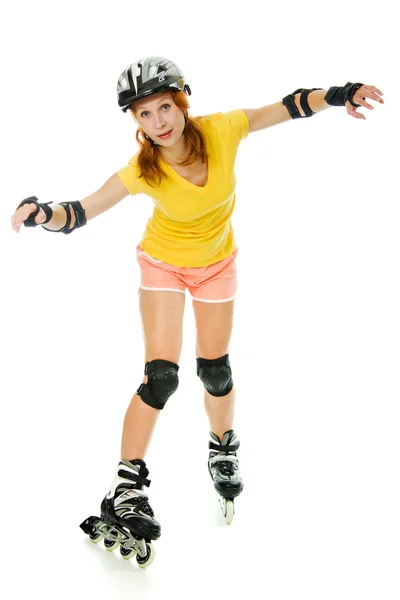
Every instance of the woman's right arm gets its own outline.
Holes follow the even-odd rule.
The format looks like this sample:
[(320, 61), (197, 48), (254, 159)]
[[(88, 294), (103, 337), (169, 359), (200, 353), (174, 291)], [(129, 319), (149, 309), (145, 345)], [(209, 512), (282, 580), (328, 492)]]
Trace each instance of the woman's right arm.
[[(126, 197), (129, 193), (118, 174), (114, 173), (97, 191), (80, 201), (81, 205), (85, 212), (86, 219), (89, 220), (99, 215), (112, 207)], [(51, 219), (45, 224), (45, 228), (54, 231), (58, 231), (64, 227), (67, 221), (66, 210), (61, 204), (52, 205), (53, 214)], [(28, 203), (17, 209), (11, 219), (11, 223), (14, 230), (18, 233), (22, 224), (37, 208), (34, 203)], [(35, 219), (36, 224), (41, 224), (46, 220), (46, 216), (42, 208)], [(73, 229), (75, 222), (75, 218), (74, 211), (69, 208), (71, 215), (71, 221), (69, 229)]]

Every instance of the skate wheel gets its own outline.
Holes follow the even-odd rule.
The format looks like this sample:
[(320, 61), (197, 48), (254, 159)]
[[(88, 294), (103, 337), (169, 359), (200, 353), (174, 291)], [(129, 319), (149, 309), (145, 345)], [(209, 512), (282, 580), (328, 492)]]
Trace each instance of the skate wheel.
[(107, 550), (107, 551), (111, 552), (118, 548), (120, 546), (120, 542), (117, 540), (110, 540), (106, 538), (104, 538), (104, 545)]
[(145, 568), (149, 566), (153, 561), (155, 557), (155, 550), (151, 543), (146, 543), (147, 553), (145, 557), (143, 557), (138, 554), (136, 555), (136, 559), (138, 564), (141, 568)]
[(232, 521), (234, 516), (234, 504), (233, 500), (225, 500), (225, 507), (224, 514), (225, 520), (227, 524), (231, 524)]
[(226, 498), (218, 494), (219, 498), (220, 507), (221, 507), (226, 523), (229, 524), (232, 522), (234, 514), (234, 499)]
[(132, 548), (127, 549), (122, 546), (120, 546), (120, 553), (122, 557), (126, 560), (128, 560), (133, 557), (136, 553), (136, 549)]
[(96, 532), (95, 533), (91, 532), (90, 534), (89, 532), (89, 537), (92, 542), (96, 544), (103, 540), (104, 536), (100, 533)]

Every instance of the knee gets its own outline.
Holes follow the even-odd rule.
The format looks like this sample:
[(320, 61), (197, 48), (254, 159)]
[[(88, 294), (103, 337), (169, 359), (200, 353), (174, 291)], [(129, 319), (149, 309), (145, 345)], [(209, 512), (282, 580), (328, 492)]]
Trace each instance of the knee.
[(178, 372), (179, 366), (175, 363), (165, 360), (158, 359), (146, 363), (145, 368), (145, 374), (147, 377), (147, 383), (142, 383), (138, 388), (137, 393), (144, 402), (150, 406), (159, 410), (163, 409), (170, 396), (177, 390), (179, 382)]
[(209, 359), (197, 358), (197, 373), (205, 388), (211, 395), (219, 397), (227, 395), (232, 390), (233, 386), (232, 373), (229, 358), (229, 354), (228, 354), (216, 359)]

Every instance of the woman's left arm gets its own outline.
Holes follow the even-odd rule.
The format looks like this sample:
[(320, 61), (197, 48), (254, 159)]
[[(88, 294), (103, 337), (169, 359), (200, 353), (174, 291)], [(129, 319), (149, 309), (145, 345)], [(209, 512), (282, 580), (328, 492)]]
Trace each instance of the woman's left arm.
[(345, 106), (348, 114), (356, 118), (366, 119), (364, 115), (356, 111), (360, 105), (373, 111), (373, 106), (367, 102), (366, 97), (383, 105), (382, 92), (374, 86), (361, 84), (352, 84), (348, 83), (343, 87), (332, 87), (328, 90), (314, 89), (310, 90), (300, 89), (286, 97), (282, 101), (256, 109), (243, 109), (249, 121), (249, 133), (262, 129), (296, 118), (302, 118), (311, 116), (332, 106)]

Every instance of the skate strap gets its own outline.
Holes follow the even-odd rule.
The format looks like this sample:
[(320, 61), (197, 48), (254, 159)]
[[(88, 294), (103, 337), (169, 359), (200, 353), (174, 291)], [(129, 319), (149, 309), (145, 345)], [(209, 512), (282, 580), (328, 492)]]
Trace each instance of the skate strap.
[(125, 471), (124, 469), (119, 469), (118, 472), (118, 476), (135, 482), (148, 487), (150, 486), (151, 481), (143, 477), (138, 474), (137, 475), (129, 471)]
[(236, 452), (240, 445), (240, 442), (238, 442), (234, 445), (226, 445), (216, 444), (210, 441), (209, 442), (209, 449), (216, 450), (216, 451), (229, 453), (230, 452)]

